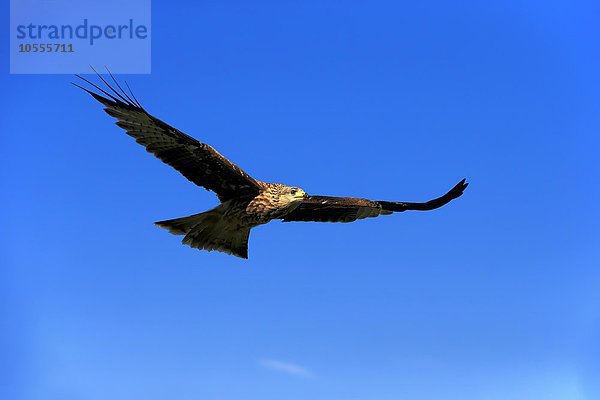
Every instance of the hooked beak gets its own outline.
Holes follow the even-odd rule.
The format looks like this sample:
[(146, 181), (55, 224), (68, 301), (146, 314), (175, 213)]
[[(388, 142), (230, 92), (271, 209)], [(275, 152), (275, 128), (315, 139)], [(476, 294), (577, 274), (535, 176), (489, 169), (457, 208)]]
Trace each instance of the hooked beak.
[(303, 199), (308, 199), (309, 195), (305, 192), (303, 196)]

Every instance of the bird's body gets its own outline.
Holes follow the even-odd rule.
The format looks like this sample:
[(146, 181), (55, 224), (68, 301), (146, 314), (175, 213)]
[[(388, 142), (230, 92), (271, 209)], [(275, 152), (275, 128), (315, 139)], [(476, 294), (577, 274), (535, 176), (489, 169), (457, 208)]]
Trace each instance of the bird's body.
[(283, 218), (299, 206), (307, 194), (301, 189), (280, 184), (259, 182), (262, 188), (256, 196), (244, 198), (235, 198), (224, 201), (213, 209), (206, 212), (186, 217), (156, 222), (157, 225), (168, 230), (173, 234), (184, 235), (183, 243), (195, 248), (207, 250), (215, 250), (235, 255), (247, 259), (247, 243), (250, 229), (259, 225), (265, 224), (274, 219)]
[(216, 250), (244, 258), (248, 258), (248, 241), (250, 229), (279, 218), (284, 221), (351, 222), (360, 219), (410, 210), (430, 210), (441, 207), (462, 194), (467, 185), (464, 179), (443, 196), (423, 203), (377, 201), (348, 197), (310, 196), (300, 188), (277, 183), (266, 183), (253, 178), (209, 145), (196, 140), (147, 113), (135, 97), (131, 98), (113, 78), (120, 92), (114, 89), (100, 76), (112, 94), (78, 75), (106, 96), (82, 88), (105, 106), (108, 114), (118, 119), (117, 125), (122, 128), (149, 152), (177, 170), (189, 180), (216, 193), (221, 203), (212, 210), (190, 216), (157, 222), (157, 225), (175, 234), (184, 236), (182, 243), (198, 249)]

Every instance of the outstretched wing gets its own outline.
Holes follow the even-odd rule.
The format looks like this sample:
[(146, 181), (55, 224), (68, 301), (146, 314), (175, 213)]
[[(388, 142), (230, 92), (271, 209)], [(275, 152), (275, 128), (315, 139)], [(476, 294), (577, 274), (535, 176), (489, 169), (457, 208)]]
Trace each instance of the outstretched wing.
[(174, 128), (149, 114), (131, 93), (131, 97), (126, 93), (115, 79), (110, 75), (120, 91), (115, 90), (111, 85), (98, 74), (111, 94), (88, 80), (76, 74), (76, 76), (91, 85), (104, 95), (99, 94), (75, 84), (87, 92), (104, 105), (107, 113), (118, 120), (116, 124), (123, 129), (149, 152), (178, 171), (190, 181), (216, 193), (222, 202), (235, 197), (255, 196), (261, 189), (260, 183), (254, 179), (208, 144), (203, 143)]
[(351, 222), (361, 219), (411, 210), (432, 210), (441, 207), (456, 198), (461, 196), (468, 185), (464, 178), (446, 194), (438, 198), (423, 203), (403, 202), (374, 201), (365, 199), (344, 197), (316, 196), (310, 196), (306, 199), (294, 210), (282, 218), (284, 222), (299, 221), (332, 222)]

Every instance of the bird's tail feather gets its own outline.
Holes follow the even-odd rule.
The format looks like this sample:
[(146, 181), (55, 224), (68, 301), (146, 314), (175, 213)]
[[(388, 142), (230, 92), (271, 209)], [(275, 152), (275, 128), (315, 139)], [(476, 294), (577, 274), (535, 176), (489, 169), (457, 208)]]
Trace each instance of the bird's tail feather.
[(248, 241), (251, 228), (240, 224), (238, 220), (224, 217), (221, 213), (216, 210), (215, 210), (180, 218), (155, 222), (157, 226), (169, 230), (170, 233), (178, 235), (185, 235), (182, 241), (183, 244), (187, 244), (191, 247), (210, 251), (214, 250), (234, 255), (243, 258), (248, 258)]

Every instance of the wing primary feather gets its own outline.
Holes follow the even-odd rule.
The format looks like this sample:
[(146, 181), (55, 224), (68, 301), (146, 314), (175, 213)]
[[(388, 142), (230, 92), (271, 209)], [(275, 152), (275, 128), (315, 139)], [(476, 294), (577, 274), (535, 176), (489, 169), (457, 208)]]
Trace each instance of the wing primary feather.
[(427, 211), (436, 209), (441, 207), (453, 200), (461, 196), (469, 184), (467, 183), (465, 178), (458, 183), (444, 195), (440, 197), (424, 202), (400, 202), (378, 201), (384, 210), (396, 212), (403, 212), (408, 210)]
[(133, 105), (124, 97), (113, 88), (90, 64), (90, 67), (102, 81), (121, 101), (125, 104), (129, 106)]
[(128, 84), (128, 82), (124, 80), (125, 84), (129, 90), (131, 95), (135, 101), (135, 103), (140, 109), (144, 110), (143, 106), (141, 104), (136, 97)]
[[(100, 87), (87, 79), (77, 74), (75, 74), (76, 77), (84, 81), (92, 86), (107, 96), (113, 101), (117, 103), (121, 101)], [(96, 94), (74, 83), (73, 84), (81, 88), (90, 94), (94, 96), (96, 95)]]
[(126, 97), (130, 104), (135, 105), (134, 101), (133, 101), (123, 89), (113, 75), (107, 66), (105, 66), (105, 68), (111, 78), (118, 88), (119, 89), (120, 89), (122, 94)]
[(87, 93), (91, 94), (93, 93), (89, 90), (78, 84), (74, 82), (69, 82), (73, 85), (87, 92)]

